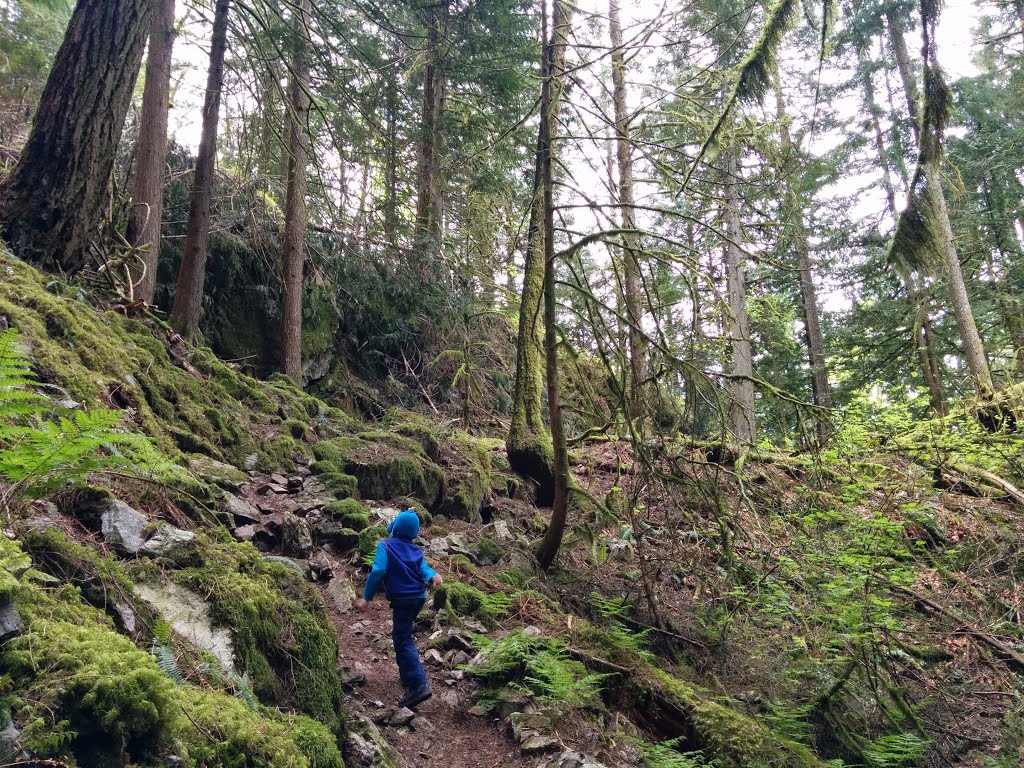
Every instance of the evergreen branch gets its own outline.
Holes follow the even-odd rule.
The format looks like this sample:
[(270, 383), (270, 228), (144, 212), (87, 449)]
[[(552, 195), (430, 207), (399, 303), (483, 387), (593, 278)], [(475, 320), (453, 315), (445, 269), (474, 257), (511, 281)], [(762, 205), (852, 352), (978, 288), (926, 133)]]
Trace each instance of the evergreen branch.
[(777, 67), (777, 56), (785, 33), (794, 22), (799, 9), (799, 0), (777, 0), (769, 11), (759, 39), (746, 55), (738, 68), (737, 77), (721, 112), (714, 125), (702, 144), (697, 155), (687, 173), (680, 190), (686, 189), (693, 174), (717, 139), (738, 102), (759, 102), (767, 92)]

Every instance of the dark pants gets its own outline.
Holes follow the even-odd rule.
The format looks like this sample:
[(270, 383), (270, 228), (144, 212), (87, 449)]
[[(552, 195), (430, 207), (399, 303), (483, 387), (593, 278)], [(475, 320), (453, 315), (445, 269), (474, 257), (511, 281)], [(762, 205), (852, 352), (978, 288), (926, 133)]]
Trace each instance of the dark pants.
[(401, 683), (408, 692), (427, 684), (427, 679), (422, 666), (413, 633), (415, 619), (425, 603), (424, 598), (399, 598), (391, 601), (393, 620), (393, 629), (392, 636)]

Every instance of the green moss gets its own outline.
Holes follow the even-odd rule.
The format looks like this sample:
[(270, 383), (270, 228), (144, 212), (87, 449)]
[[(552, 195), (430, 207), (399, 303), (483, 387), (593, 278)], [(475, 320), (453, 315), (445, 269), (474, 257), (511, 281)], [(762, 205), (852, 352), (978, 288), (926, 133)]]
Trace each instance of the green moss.
[(295, 419), (287, 419), (282, 424), (282, 429), (286, 432), (293, 438), (297, 440), (305, 440), (309, 428), (305, 422)]
[(192, 728), (180, 727), (175, 740), (179, 755), (188, 765), (217, 765), (226, 768), (344, 768), (341, 756), (331, 734), (321, 725), (301, 716), (289, 716), (269, 711), (253, 712), (239, 699), (186, 687), (177, 695), (185, 718)]
[(500, 545), (491, 537), (483, 536), (473, 545), (473, 553), (482, 565), (490, 565), (498, 562), (504, 554), (504, 548)]
[(369, 527), (370, 511), (355, 499), (348, 498), (327, 504), (323, 509), (324, 513), (337, 520), (346, 527), (357, 531), (361, 531)]
[(348, 499), (358, 494), (358, 482), (356, 478), (341, 471), (336, 464), (328, 460), (317, 460), (310, 464), (311, 471), (316, 474), (325, 487), (339, 499)]
[(257, 463), (257, 469), (266, 472), (283, 470), (292, 471), (296, 468), (297, 460), (311, 458), (311, 450), (308, 445), (290, 434), (279, 434), (264, 443), (261, 454)]
[(359, 534), (359, 550), (361, 557), (365, 560), (373, 558), (378, 542), (387, 536), (387, 530), (385, 526), (379, 525), (362, 530)]
[[(341, 689), (336, 673), (337, 641), (319, 594), (298, 573), (278, 564), (264, 561), (256, 549), (247, 544), (218, 541), (200, 533), (189, 547), (173, 554), (171, 564), (177, 561), (185, 567), (167, 574), (173, 581), (206, 597), (211, 606), (211, 615), (216, 623), (231, 630), (239, 665), (251, 678), (254, 691), (261, 699), (282, 706), (292, 706), (328, 724), (338, 733), (342, 732)], [(201, 562), (195, 565), (197, 554)]]
[(513, 602), (507, 594), (501, 592), (490, 594), (486, 593), (471, 585), (462, 582), (448, 581), (438, 591), (443, 594), (442, 600), (449, 609), (458, 615), (474, 617), (489, 626), (493, 626), (496, 620), (507, 614)]
[(490, 474), (489, 443), (475, 438), (463, 432), (453, 432), (450, 442), (454, 449), (454, 454), (449, 461), (450, 468), (444, 496), (439, 510), (448, 516), (473, 522), (480, 522), (480, 509), (487, 494), (490, 490)]
[(304, 422), (318, 417), (325, 406), (288, 383), (263, 384), (237, 373), (204, 349), (187, 349), (179, 344), (173, 350), (175, 357), (188, 356), (193, 370), (173, 363), (166, 325), (149, 318), (144, 322), (111, 312), (99, 312), (69, 296), (54, 293), (65, 288), (59, 280), (42, 275), (27, 264), (0, 255), (0, 312), (19, 330), (43, 380), (63, 388), (71, 398), (92, 406), (112, 401), (128, 410), (139, 428), (154, 438), (159, 447), (173, 458), (180, 452), (201, 454), (240, 466), (247, 455), (259, 451), (266, 428), (278, 425), (282, 418)]
[(819, 768), (822, 764), (807, 747), (783, 739), (755, 720), (711, 699), (706, 693), (662, 670), (651, 667), (651, 674), (662, 694), (691, 719), (699, 747), (708, 750), (723, 768), (749, 768), (775, 766), (790, 768)]

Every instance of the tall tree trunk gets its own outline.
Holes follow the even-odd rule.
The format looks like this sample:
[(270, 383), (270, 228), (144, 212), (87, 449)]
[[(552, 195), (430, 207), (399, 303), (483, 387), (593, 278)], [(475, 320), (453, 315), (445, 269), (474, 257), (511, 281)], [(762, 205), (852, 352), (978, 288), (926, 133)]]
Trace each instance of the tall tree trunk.
[(755, 397), (749, 315), (746, 303), (746, 291), (744, 257), (740, 244), (743, 236), (740, 215), (740, 201), (737, 181), (738, 167), (735, 150), (729, 150), (725, 161), (726, 244), (726, 268), (728, 307), (725, 320), (725, 334), (730, 343), (732, 355), (731, 369), (732, 379), (729, 423), (733, 436), (741, 444), (752, 444), (756, 439)]
[(889, 37), (897, 67), (914, 133), (915, 141), (920, 142), (920, 113), (917, 101), (917, 88), (903, 29), (903, 20), (890, 8), (885, 15)]
[[(511, 469), (533, 479), (539, 486), (538, 503), (545, 506), (552, 502), (555, 482), (549, 435), (542, 418), (543, 344), (540, 328), (543, 299), (545, 262), (544, 256), (542, 140), (538, 134), (534, 184), (527, 238), (516, 352), (516, 372), (511, 423), (506, 445)], [(552, 72), (548, 102), (548, 125), (556, 124), (560, 106), (571, 10), (563, 0), (554, 2), (554, 18), (550, 41)], [(558, 151), (553, 130), (551, 145), (548, 149), (554, 163)]]
[(442, 121), (446, 105), (447, 82), (441, 55), (441, 6), (433, 5), (427, 8), (427, 47), (422, 98), (420, 136), (420, 152), (418, 174), (416, 228), (416, 256), (419, 260), (420, 272), (423, 279), (428, 279), (436, 273), (441, 243), (442, 208), (440, 181), (440, 150)]
[[(795, 250), (811, 376), (813, 404), (825, 409), (832, 408), (831, 394), (825, 357), (823, 338), (819, 316), (817, 293), (813, 278), (808, 236), (803, 219), (803, 209), (793, 175), (786, 172), (786, 192), (788, 213), (793, 226), (793, 246)], [(789, 127), (781, 83), (776, 72), (776, 90), (777, 112), (780, 125), (780, 142), (785, 168), (794, 158), (794, 149)], [(822, 445), (829, 441), (830, 427), (826, 416), (820, 414), (817, 418), (817, 430), (819, 441)]]
[[(559, 551), (567, 521), (568, 493), (568, 455), (560, 407), (556, 324), (554, 228), (553, 181), (553, 148), (555, 132), (552, 117), (552, 80), (561, 77), (561, 70), (554, 70), (553, 53), (554, 42), (547, 37), (547, 2), (542, 0), (544, 51), (544, 81), (542, 86), (541, 115), (538, 146), (540, 157), (543, 209), (545, 352), (546, 360), (547, 386), (552, 439), (554, 484), (551, 520), (537, 552), (538, 564), (545, 570), (552, 565)], [(555, 26), (564, 12), (559, 9), (564, 0), (555, 0)]]
[(201, 315), (207, 257), (213, 177), (216, 156), (218, 125), (226, 45), (227, 29), (231, 0), (217, 0), (213, 25), (207, 85), (204, 103), (202, 130), (190, 200), (190, 204), (182, 260), (178, 275), (171, 318), (173, 328), (187, 339), (192, 339), (197, 332)]
[(135, 174), (133, 182), (132, 202), (126, 234), (127, 242), (135, 248), (143, 249), (142, 262), (132, 265), (132, 278), (137, 287), (135, 297), (150, 304), (154, 299), (159, 256), (166, 162), (172, 52), (175, 33), (175, 0), (158, 0), (149, 35), (149, 45), (139, 133), (135, 157)]
[[(902, 266), (897, 266), (898, 272), (907, 292), (907, 298), (914, 322), (912, 329), (912, 339), (917, 355), (923, 379), (928, 390), (931, 408), (939, 417), (945, 413), (944, 398), (941, 385), (941, 376), (935, 351), (931, 322), (924, 294), (911, 270)], [(879, 116), (879, 111), (870, 74), (866, 72), (863, 78), (866, 102), (874, 130), (875, 147), (882, 173), (882, 182), (889, 212), (895, 221), (898, 217), (895, 190), (885, 149), (885, 144)], [(862, 68), (865, 61), (859, 49), (858, 55)]]
[(116, 152), (140, 67), (156, 0), (78, 0), (45, 86), (29, 136), (14, 170), (0, 185), (0, 225), (5, 239), (16, 255), (45, 269), (74, 273), (86, 264), (89, 245), (99, 231), (110, 202), (109, 184)]
[(295, 45), (289, 91), (289, 103), (286, 116), (287, 154), (286, 199), (283, 242), (282, 341), (282, 371), (298, 384), (302, 386), (302, 310), (304, 254), (307, 219), (306, 199), (307, 185), (307, 170), (310, 148), (308, 129), (310, 102), (308, 91), (310, 81), (308, 56), (310, 0), (301, 0), (294, 12), (293, 22)]
[(399, 234), (398, 181), (398, 120), (399, 102), (396, 76), (387, 77), (385, 104), (385, 150), (384, 170), (385, 192), (383, 224), (385, 237), (390, 255), (394, 258), (398, 257)]
[[(941, 181), (940, 164), (942, 153), (943, 131), (948, 105), (946, 101), (948, 90), (943, 80), (938, 62), (935, 29), (937, 25), (938, 8), (926, 0), (921, 1), (922, 28), (922, 57), (924, 64), (925, 97), (919, 135), (919, 172), (923, 170), (924, 188), (927, 226), (938, 228), (934, 238), (937, 243), (940, 257), (946, 272), (951, 308), (957, 324), (966, 362), (978, 393), (982, 397), (990, 396), (994, 388), (983, 342), (977, 329), (959, 259)], [(904, 80), (904, 86), (909, 92), (910, 84)]]
[(609, 0), (609, 24), (612, 49), (611, 56), (618, 179), (618, 201), (621, 211), (621, 227), (632, 231), (623, 235), (623, 291), (628, 325), (627, 342), (630, 373), (627, 391), (630, 416), (635, 417), (640, 415), (642, 407), (640, 388), (645, 376), (645, 348), (642, 330), (641, 294), (639, 257), (640, 247), (635, 221), (632, 146), (630, 139), (630, 118), (627, 105), (625, 66), (619, 0)]
[(936, 161), (927, 172), (932, 182), (934, 199), (942, 245), (940, 254), (946, 273), (951, 306), (958, 328), (967, 365), (979, 394), (985, 397), (995, 390), (984, 346), (973, 313), (957, 250), (944, 195), (939, 179), (939, 166)]

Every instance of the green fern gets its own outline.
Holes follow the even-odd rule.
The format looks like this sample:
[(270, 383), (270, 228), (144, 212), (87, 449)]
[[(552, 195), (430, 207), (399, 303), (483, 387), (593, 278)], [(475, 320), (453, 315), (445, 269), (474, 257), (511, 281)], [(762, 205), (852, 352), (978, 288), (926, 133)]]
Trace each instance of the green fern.
[(184, 677), (178, 665), (175, 655), (171, 646), (155, 638), (151, 651), (156, 660), (157, 665), (166, 676), (178, 685), (184, 684)]
[(92, 473), (112, 472), (139, 473), (154, 477), (170, 474), (175, 467), (161, 456), (147, 436), (127, 431), (123, 425), (123, 412), (102, 409), (55, 414), (56, 406), (32, 388), (39, 384), (32, 373), (29, 359), (15, 330), (10, 329), (0, 334), (0, 477), (17, 486), (25, 495), (37, 496), (44, 495), (63, 485), (78, 483)]
[(638, 739), (630, 739), (630, 743), (641, 753), (646, 768), (711, 768), (712, 764), (699, 752), (678, 752), (678, 747), (682, 741), (682, 737), (670, 740), (654, 743)]
[(862, 751), (863, 758), (869, 768), (902, 768), (920, 763), (923, 758), (925, 743), (923, 739), (915, 734), (907, 733), (883, 736), (871, 742), (864, 747)]
[[(596, 707), (602, 681), (608, 676), (601, 674), (589, 674), (583, 664), (568, 657), (567, 648), (564, 642), (549, 638), (527, 636), (520, 629), (494, 641), (484, 637), (476, 639), (484, 661), (476, 666), (467, 668), (473, 676), (486, 685), (493, 687), (504, 685), (508, 688), (526, 691), (536, 700), (546, 702), (560, 702), (571, 708)], [(490, 703), (502, 698), (492, 690), (483, 693), (483, 701)]]

